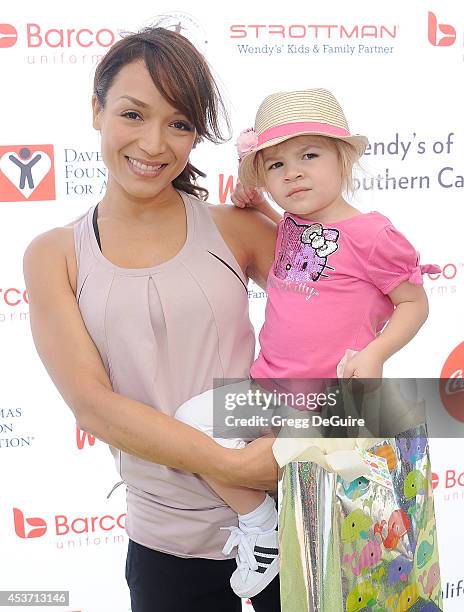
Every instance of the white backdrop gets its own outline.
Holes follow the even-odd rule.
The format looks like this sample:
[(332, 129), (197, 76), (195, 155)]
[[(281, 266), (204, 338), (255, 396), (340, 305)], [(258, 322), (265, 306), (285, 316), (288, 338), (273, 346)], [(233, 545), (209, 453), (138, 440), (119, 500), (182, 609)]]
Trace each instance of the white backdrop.
[[(2, 489), (0, 504), (0, 539), (2, 546), (0, 589), (71, 590), (69, 612), (125, 612), (131, 608), (124, 578), (124, 560), (127, 542), (124, 532), (125, 497), (122, 486), (108, 500), (106, 496), (118, 478), (106, 446), (77, 430), (73, 417), (52, 385), (35, 352), (28, 324), (28, 306), (22, 274), (22, 255), (31, 238), (49, 228), (70, 222), (99, 200), (104, 189), (105, 170), (100, 158), (98, 137), (91, 127), (90, 100), (94, 64), (120, 32), (155, 23), (184, 32), (206, 55), (217, 74), (230, 108), (235, 137), (241, 129), (252, 125), (257, 106), (264, 96), (276, 90), (321, 87), (331, 89), (342, 103), (353, 131), (368, 135), (372, 145), (364, 159), (354, 203), (364, 211), (375, 209), (387, 215), (421, 252), (422, 261), (441, 264), (444, 273), (424, 279), (430, 302), (430, 317), (417, 338), (386, 365), (387, 376), (438, 377), (444, 372), (463, 378), (464, 338), (461, 322), (464, 300), (464, 257), (462, 244), (464, 176), (464, 133), (462, 120), (464, 41), (464, 6), (453, 1), (380, 2), (328, 0), (320, 6), (289, 0), (285, 3), (236, 0), (223, 11), (181, 0), (174, 5), (143, 2), (134, 7), (107, 1), (57, 4), (51, 0), (3, 4), (0, 19), (1, 112), (0, 127), (0, 469)], [(463, 610), (463, 536), (461, 527), (464, 492), (464, 460), (458, 440), (431, 441), (445, 610)], [(236, 175), (236, 154), (232, 141), (220, 147), (202, 143), (194, 152), (193, 161), (206, 172), (211, 202), (225, 203)], [(9, 156), (27, 162), (41, 154), (34, 171), (35, 189), (21, 189)], [(265, 294), (253, 285), (250, 289), (251, 313), (257, 329), (262, 323)]]

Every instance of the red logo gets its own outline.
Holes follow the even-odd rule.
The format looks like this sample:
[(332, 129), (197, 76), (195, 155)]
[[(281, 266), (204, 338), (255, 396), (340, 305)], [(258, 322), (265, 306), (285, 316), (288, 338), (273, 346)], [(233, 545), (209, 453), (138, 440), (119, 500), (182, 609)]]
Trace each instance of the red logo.
[(94, 446), (96, 438), (92, 435), (87, 433), (87, 432), (81, 430), (77, 424), (76, 425), (76, 440), (77, 448), (80, 450), (84, 449), (85, 442), (86, 438), (90, 447)]
[(0, 302), (4, 301), (6, 305), (13, 307), (17, 306), (23, 303), (29, 304), (28, 299), (27, 291), (25, 290), (12, 287), (6, 289), (0, 288)]
[(457, 420), (464, 421), (464, 342), (456, 347), (451, 353), (444, 364), (440, 377), (440, 393), (441, 399), (445, 408), (450, 415)]
[(439, 477), (437, 473), (433, 472), (432, 471), (431, 478), (432, 484), (432, 488), (434, 489), (438, 486), (439, 482)]
[(353, 24), (349, 25), (339, 24), (304, 24), (303, 23), (290, 25), (278, 24), (252, 24), (254, 25), (235, 24), (230, 26), (230, 38), (234, 39), (239, 38), (251, 38), (255, 39), (274, 36), (280, 39), (290, 38), (295, 39), (309, 38), (311, 39), (332, 38), (348, 39), (383, 38), (393, 39), (397, 38), (398, 32), (398, 25), (393, 25)]
[(26, 27), (27, 46), (30, 48), (39, 48), (43, 47), (56, 48), (69, 48), (75, 46), (86, 48), (98, 46), (106, 48), (110, 47), (116, 41), (117, 37), (116, 33), (106, 28), (95, 31), (85, 28), (75, 29), (77, 28), (53, 28), (43, 31), (40, 25), (35, 23), (28, 23)]
[[(107, 514), (102, 516), (84, 516), (70, 517), (66, 515), (55, 515), (54, 520), (55, 536), (61, 536), (71, 534), (80, 535), (82, 534), (95, 533), (99, 531), (108, 532), (112, 531), (125, 530), (125, 521), (126, 513), (115, 516)], [(47, 524), (44, 519), (37, 517), (25, 518), (23, 512), (17, 508), (13, 508), (15, 531), (18, 537), (26, 539), (40, 537), (44, 535), (47, 531)], [(34, 528), (26, 533), (26, 526)]]
[(236, 186), (234, 181), (234, 177), (231, 175), (219, 174), (218, 179), (219, 179), (219, 183), (218, 187), (219, 191), (219, 202), (224, 205), (228, 196), (232, 194)]
[(17, 31), (12, 25), (8, 24), (0, 24), (0, 48), (5, 48), (14, 46), (16, 44), (18, 36)]
[(0, 201), (11, 202), (30, 200), (34, 201), (55, 200), (55, 181), (53, 145), (21, 145), (19, 146), (0, 146)]
[[(14, 521), (15, 531), (18, 536), (25, 539), (40, 537), (46, 533), (47, 529), (47, 524), (42, 518), (36, 517), (25, 518), (23, 512), (17, 508), (13, 508)], [(33, 528), (26, 534), (26, 525)]]
[[(456, 31), (454, 27), (448, 24), (439, 24), (436, 15), (432, 12), (428, 11), (428, 41), (434, 46), (444, 47), (453, 45), (456, 39)], [(442, 35), (438, 40), (438, 33)]]
[(428, 278), (432, 281), (440, 280), (444, 279), (445, 280), (454, 280), (458, 273), (458, 266), (462, 268), (463, 263), (456, 264), (451, 262), (441, 266), (441, 272), (437, 273), (427, 273)]

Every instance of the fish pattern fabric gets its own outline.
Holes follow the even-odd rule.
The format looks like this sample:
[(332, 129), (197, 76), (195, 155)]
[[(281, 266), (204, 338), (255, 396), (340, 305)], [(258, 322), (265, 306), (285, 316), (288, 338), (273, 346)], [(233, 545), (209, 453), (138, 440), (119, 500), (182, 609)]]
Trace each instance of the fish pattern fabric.
[(393, 489), (363, 477), (350, 483), (309, 461), (293, 461), (284, 467), (279, 518), (281, 601), (281, 612), (408, 612), (442, 610), (442, 596), (428, 444), (425, 425), (421, 425), (371, 447), (370, 452), (389, 458), (388, 463)]

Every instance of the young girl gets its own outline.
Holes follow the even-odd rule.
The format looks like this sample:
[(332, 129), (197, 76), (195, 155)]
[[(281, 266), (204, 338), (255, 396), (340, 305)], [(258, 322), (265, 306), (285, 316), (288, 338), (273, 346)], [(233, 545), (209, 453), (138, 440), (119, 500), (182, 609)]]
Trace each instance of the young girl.
[[(242, 131), (237, 143), (240, 161), (239, 176), (243, 188), (237, 190), (233, 199), (238, 206), (254, 205), (279, 223), (274, 263), (268, 277), (265, 321), (260, 333), (260, 353), (250, 371), (252, 379), (310, 379), (331, 378), (342, 377), (381, 378), (384, 362), (412, 339), (427, 318), (428, 311), (427, 298), (422, 286), (422, 273), (437, 271), (436, 266), (420, 266), (416, 250), (385, 216), (377, 212), (362, 213), (344, 200), (343, 193), (352, 189), (352, 168), (369, 144), (365, 136), (351, 135), (342, 109), (332, 94), (322, 88), (302, 91), (282, 92), (268, 96), (258, 109), (254, 129)], [(239, 527), (234, 527), (223, 552), (228, 553), (233, 545), (238, 545), (237, 568), (231, 579), (232, 588), (241, 596), (252, 596), (278, 573), (278, 560), (276, 528), (277, 516), (273, 500), (260, 492), (222, 487), (208, 481), (220, 496), (238, 513)], [(212, 420), (212, 394), (208, 392), (190, 400), (179, 409), (177, 417), (211, 434)], [(285, 212), (281, 220), (256, 189), (266, 191)]]

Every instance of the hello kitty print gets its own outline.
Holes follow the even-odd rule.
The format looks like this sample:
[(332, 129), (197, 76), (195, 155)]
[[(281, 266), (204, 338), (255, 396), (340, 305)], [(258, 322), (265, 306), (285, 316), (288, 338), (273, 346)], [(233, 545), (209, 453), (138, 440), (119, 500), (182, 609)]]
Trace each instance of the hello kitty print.
[(279, 251), (274, 266), (274, 273), (276, 277), (283, 280), (300, 282), (317, 281), (322, 277), (328, 278), (328, 274), (324, 274), (324, 270), (335, 270), (327, 264), (328, 257), (337, 251), (338, 247), (339, 232), (337, 229), (325, 228), (319, 223), (313, 223), (309, 225), (296, 223), (289, 215), (284, 221), (282, 229), (282, 238)]

